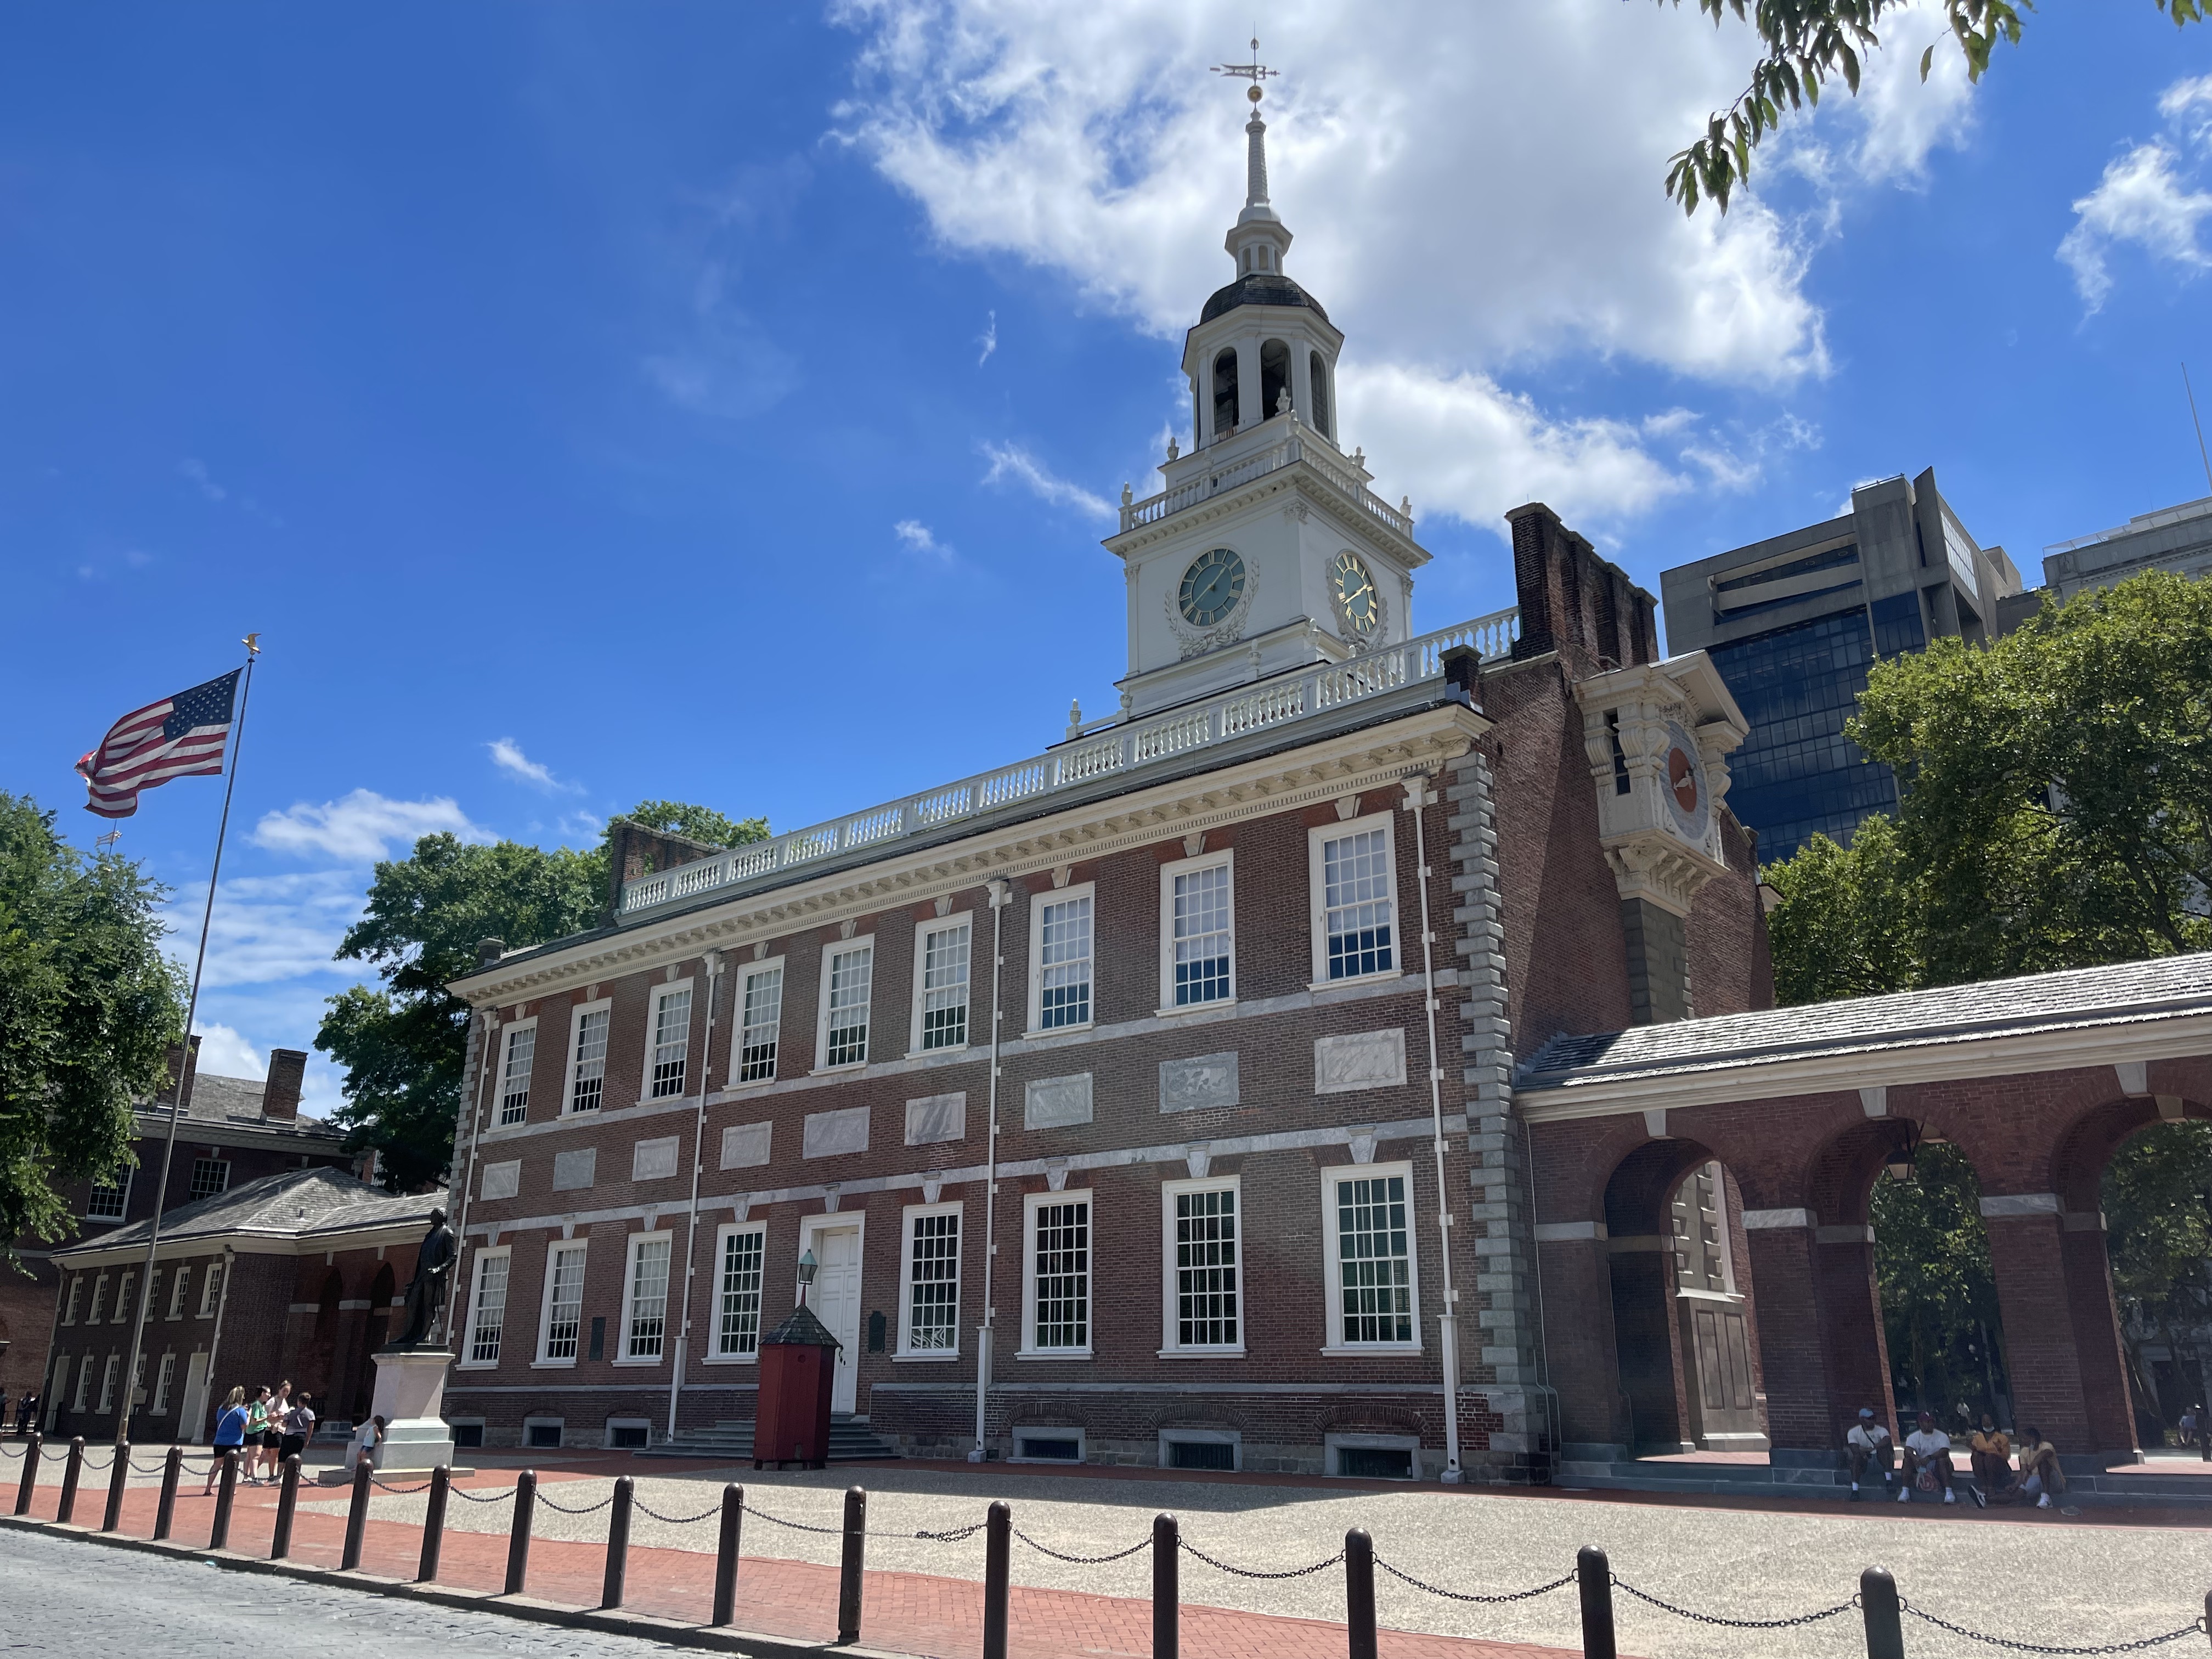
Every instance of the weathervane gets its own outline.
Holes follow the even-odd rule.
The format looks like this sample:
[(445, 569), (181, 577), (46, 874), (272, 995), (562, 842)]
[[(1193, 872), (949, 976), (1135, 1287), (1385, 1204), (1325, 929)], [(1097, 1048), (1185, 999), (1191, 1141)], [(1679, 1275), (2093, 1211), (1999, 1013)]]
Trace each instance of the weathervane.
[(1246, 95), (1255, 106), (1262, 97), (1261, 83), (1265, 79), (1277, 76), (1280, 71), (1261, 65), (1257, 59), (1259, 41), (1255, 35), (1250, 41), (1254, 61), (1248, 64), (1231, 64), (1212, 66), (1212, 71), (1234, 79), (1245, 79), (1252, 83)]

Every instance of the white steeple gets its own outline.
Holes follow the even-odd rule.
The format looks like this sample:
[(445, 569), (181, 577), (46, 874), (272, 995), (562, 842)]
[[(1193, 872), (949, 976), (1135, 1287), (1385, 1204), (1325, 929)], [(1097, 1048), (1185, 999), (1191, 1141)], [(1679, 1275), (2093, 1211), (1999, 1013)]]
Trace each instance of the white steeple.
[(1237, 260), (1239, 276), (1256, 272), (1279, 274), (1292, 236), (1270, 205), (1265, 143), (1266, 125), (1260, 112), (1264, 79), (1278, 73), (1260, 64), (1256, 57), (1258, 40), (1251, 40), (1255, 56), (1251, 64), (1218, 66), (1217, 72), (1252, 81), (1246, 94), (1253, 107), (1246, 128), (1248, 137), (1248, 191), (1246, 204), (1225, 239), (1226, 251)]

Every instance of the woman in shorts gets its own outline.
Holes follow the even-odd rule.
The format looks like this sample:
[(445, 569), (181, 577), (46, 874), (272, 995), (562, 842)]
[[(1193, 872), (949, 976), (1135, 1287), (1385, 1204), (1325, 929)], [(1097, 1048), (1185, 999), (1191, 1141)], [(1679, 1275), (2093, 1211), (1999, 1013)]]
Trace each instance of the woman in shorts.
[(270, 1425), (269, 1405), (270, 1392), (265, 1384), (257, 1388), (252, 1399), (247, 1404), (247, 1417), (242, 1444), (243, 1455), (241, 1461), (246, 1484), (259, 1484), (264, 1444)]
[(316, 1417), (311, 1407), (311, 1397), (303, 1391), (294, 1401), (283, 1418), (278, 1451), (279, 1471), (286, 1460), (302, 1455), (313, 1431)]
[(243, 1385), (234, 1387), (220, 1408), (212, 1443), (214, 1455), (203, 1492), (204, 1498), (212, 1492), (223, 1462), (224, 1453), (242, 1449), (249, 1413)]
[(291, 1384), (288, 1380), (279, 1383), (274, 1395), (266, 1401), (261, 1443), (260, 1463), (263, 1480), (272, 1484), (280, 1478), (279, 1455), (285, 1419), (291, 1408), (290, 1395)]

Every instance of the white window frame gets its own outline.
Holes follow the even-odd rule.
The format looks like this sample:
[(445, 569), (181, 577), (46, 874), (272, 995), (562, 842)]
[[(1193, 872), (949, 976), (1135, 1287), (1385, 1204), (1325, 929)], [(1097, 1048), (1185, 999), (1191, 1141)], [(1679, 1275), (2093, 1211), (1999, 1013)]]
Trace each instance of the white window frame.
[(1409, 1454), (1408, 1481), (1419, 1482), (1423, 1477), (1423, 1450), (1418, 1436), (1360, 1432), (1328, 1432), (1324, 1435), (1324, 1474), (1327, 1478), (1374, 1479), (1389, 1477), (1344, 1475), (1341, 1472), (1340, 1453), (1345, 1449), (1407, 1450)]
[(114, 1407), (117, 1384), (120, 1373), (123, 1355), (112, 1351), (101, 1369), (100, 1391), (95, 1412), (105, 1413)]
[[(588, 1322), (583, 1313), (589, 1268), (588, 1238), (556, 1238), (548, 1241), (541, 1294), (541, 1307), (534, 1368), (574, 1368), (586, 1346)], [(578, 1288), (575, 1353), (562, 1358), (550, 1354), (556, 1259), (564, 1253), (574, 1253), (583, 1260)]]
[(82, 1413), (88, 1408), (89, 1393), (97, 1358), (94, 1354), (88, 1352), (79, 1357), (74, 1392), (70, 1409)]
[[(1236, 883), (1232, 848), (1218, 851), (1161, 866), (1160, 920), (1160, 996), (1158, 1012), (1162, 1016), (1178, 1016), (1234, 1006), (1237, 999), (1239, 978), (1236, 961)], [(1229, 871), (1229, 992), (1225, 997), (1199, 1002), (1178, 1004), (1176, 999), (1175, 882), (1177, 876), (1187, 876), (1218, 867)]]
[(92, 1295), (85, 1322), (88, 1326), (96, 1326), (103, 1322), (102, 1314), (106, 1306), (106, 1292), (110, 1274), (103, 1269), (95, 1276)]
[(79, 1309), (85, 1277), (82, 1272), (72, 1274), (64, 1306), (64, 1316), (60, 1322), (63, 1326), (74, 1326), (77, 1322)]
[[(1334, 1358), (1381, 1353), (1418, 1354), (1423, 1350), (1419, 1271), (1419, 1236), (1413, 1164), (1410, 1161), (1329, 1167), (1321, 1171), (1322, 1234), (1326, 1292), (1326, 1342), (1321, 1352)], [(1345, 1335), (1336, 1184), (1342, 1180), (1403, 1178), (1406, 1185), (1407, 1263), (1412, 1337), (1408, 1341), (1349, 1342)]]
[[(963, 1052), (974, 1042), (975, 1003), (975, 994), (977, 934), (972, 910), (964, 909), (915, 924), (911, 984), (913, 988), (908, 1057)], [(967, 929), (969, 945), (968, 973), (963, 986), (967, 994), (963, 1013), (963, 1035), (961, 1042), (923, 1049), (927, 944), (932, 935), (961, 927)]]
[[(1031, 894), (1029, 920), (1029, 969), (1026, 1036), (1050, 1036), (1069, 1032), (1091, 1030), (1097, 1022), (1099, 919), (1094, 882), (1085, 882)], [(1044, 914), (1047, 906), (1090, 901), (1091, 937), (1090, 940), (1088, 1017), (1083, 1020), (1047, 1028), (1042, 1025)]]
[[(1387, 810), (1313, 828), (1309, 832), (1310, 902), (1313, 979), (1308, 988), (1317, 991), (1352, 985), (1382, 982), (1402, 977), (1407, 942), (1403, 920), (1405, 908), (1395, 864), (1395, 822), (1394, 811)], [(1389, 902), (1393, 963), (1389, 969), (1334, 979), (1328, 978), (1325, 854), (1325, 843), (1374, 830), (1382, 831)]]
[[(817, 1038), (814, 1070), (817, 1072), (838, 1072), (861, 1069), (872, 1061), (880, 1032), (873, 1016), (876, 984), (875, 937), (872, 933), (829, 943), (823, 947), (818, 971)], [(866, 1034), (861, 1058), (832, 1064), (829, 1061), (830, 978), (833, 964), (839, 957), (866, 949), (869, 955), (869, 992), (866, 1005)]]
[[(675, 1344), (674, 1322), (670, 1316), (670, 1304), (676, 1285), (673, 1231), (659, 1229), (650, 1231), (636, 1231), (629, 1235), (625, 1250), (621, 1317), (616, 1334), (617, 1352), (611, 1363), (617, 1365), (639, 1368), (657, 1368), (668, 1363)], [(648, 1242), (664, 1241), (668, 1248), (668, 1269), (662, 1290), (661, 1334), (659, 1352), (649, 1355), (631, 1354), (638, 1263)]]
[[(187, 1181), (196, 1178), (199, 1168), (204, 1164), (220, 1165), (223, 1171), (223, 1184), (208, 1193), (198, 1194), (198, 1197), (217, 1195), (228, 1190), (232, 1164), (230, 1160), (215, 1157), (194, 1158), (191, 1176)], [(187, 1201), (195, 1201), (188, 1196)], [(188, 1184), (188, 1195), (191, 1193)]]
[(127, 1218), (129, 1200), (137, 1169), (132, 1167), (118, 1167), (119, 1182), (115, 1183), (118, 1194), (116, 1210), (112, 1212), (94, 1212), (93, 1195), (99, 1192), (103, 1183), (95, 1180), (89, 1184), (83, 1219), (120, 1223)]
[[(899, 1319), (896, 1359), (927, 1362), (959, 1359), (963, 1302), (964, 1251), (968, 1241), (963, 1201), (953, 1200), (903, 1206), (901, 1237)], [(914, 1346), (915, 1321), (913, 1269), (915, 1223), (925, 1217), (951, 1215), (956, 1220), (956, 1238), (953, 1255), (951, 1346), (943, 1348), (920, 1348)]]
[(115, 1306), (108, 1322), (112, 1323), (131, 1322), (135, 1317), (134, 1301), (137, 1286), (138, 1273), (136, 1269), (124, 1271), (118, 1285)]
[[(536, 1059), (536, 1035), (539, 1018), (535, 1016), (512, 1021), (501, 1028), (500, 1066), (495, 1109), (495, 1127), (514, 1127), (527, 1122)], [(523, 1077), (520, 1115), (508, 1119), (509, 1073), (513, 1060), (515, 1038), (525, 1031), (531, 1035), (532, 1051), (531, 1064)]]
[[(1097, 1335), (1097, 1206), (1092, 1189), (1025, 1194), (1023, 1232), (1022, 1321), (1017, 1358), (1055, 1359), (1090, 1359), (1093, 1355)], [(1088, 1206), (1084, 1325), (1090, 1340), (1079, 1346), (1039, 1347), (1037, 1340), (1037, 1216), (1042, 1208), (1079, 1202)]]
[(220, 1259), (210, 1262), (203, 1279), (200, 1304), (197, 1318), (213, 1318), (218, 1306), (225, 1273), (225, 1263)]
[(564, 1117), (605, 1110), (606, 1103), (608, 1052), (599, 1056), (600, 1095), (598, 1106), (579, 1109), (574, 1103), (581, 1063), (580, 1047), (585, 1018), (594, 1014), (605, 1014), (607, 1049), (611, 1050), (612, 998), (605, 998), (576, 1006), (571, 1009), (570, 1033), (559, 1115)]
[(161, 1356), (150, 1407), (151, 1413), (158, 1415), (167, 1413), (169, 1395), (174, 1378), (177, 1356), (173, 1351), (167, 1351)]
[[(781, 1028), (789, 984), (785, 957), (780, 955), (740, 964), (735, 1000), (731, 1018), (732, 1033), (727, 1083), (729, 1088), (758, 1088), (776, 1080), (783, 1057)], [(745, 1046), (745, 1006), (753, 979), (772, 972), (781, 976), (777, 995), (777, 1010), (774, 1030), (775, 1054), (765, 1077), (740, 1080)]]
[[(551, 1449), (562, 1448), (565, 1444), (565, 1418), (538, 1415), (525, 1417), (521, 1426), (519, 1445), (522, 1449)], [(531, 1439), (532, 1431), (541, 1428), (551, 1428), (555, 1432), (554, 1439), (548, 1444), (534, 1444)]]
[(170, 1303), (167, 1316), (167, 1320), (175, 1321), (183, 1319), (193, 1265), (186, 1261), (178, 1265), (174, 1271), (170, 1291)]
[[(1085, 1429), (1048, 1425), (1027, 1424), (1009, 1428), (1009, 1462), (1042, 1466), (1073, 1466), (1087, 1462), (1087, 1434)], [(1024, 1440), (1031, 1437), (1074, 1440), (1078, 1453), (1074, 1459), (1031, 1457), (1023, 1455), (1020, 1449)]]
[[(1163, 1341), (1159, 1358), (1237, 1358), (1245, 1355), (1250, 1313), (1249, 1291), (1243, 1272), (1243, 1249), (1249, 1221), (1242, 1194), (1240, 1176), (1231, 1175), (1162, 1182)], [(1176, 1199), (1182, 1194), (1225, 1189), (1236, 1194), (1235, 1260), (1237, 1341), (1231, 1345), (1182, 1345), (1178, 1339), (1178, 1306), (1176, 1285)]]
[[(463, 1328), (461, 1351), (456, 1361), (455, 1369), (495, 1370), (507, 1352), (506, 1339), (508, 1308), (512, 1302), (513, 1274), (511, 1245), (480, 1246), (471, 1262), (470, 1296), (467, 1321)], [(477, 1340), (486, 1279), (486, 1263), (494, 1259), (505, 1259), (507, 1263), (501, 1291), (500, 1353), (491, 1358), (479, 1359), (473, 1357)]]
[(1231, 1451), (1231, 1471), (1242, 1471), (1241, 1431), (1177, 1427), (1158, 1431), (1158, 1466), (1164, 1470), (1176, 1470), (1188, 1478), (1200, 1479), (1212, 1471), (1184, 1468), (1171, 1462), (1170, 1448), (1176, 1443), (1193, 1443), (1228, 1446)]
[[(701, 1364), (758, 1364), (760, 1339), (769, 1332), (765, 1319), (765, 1289), (768, 1279), (765, 1220), (753, 1220), (742, 1223), (725, 1223), (715, 1231), (708, 1293), (708, 1330)], [(754, 1292), (761, 1304), (756, 1310), (752, 1351), (731, 1352), (722, 1350), (722, 1328), (725, 1259), (731, 1239), (747, 1235), (759, 1238), (761, 1249), (760, 1281)]]
[(653, 1092), (658, 1030), (662, 1006), (677, 994), (694, 992), (694, 979), (689, 976), (651, 987), (644, 1035), (644, 1051), (639, 1098), (641, 1104), (684, 1100), (699, 1091), (693, 1085), (702, 1081), (693, 1049), (700, 1045), (704, 1029), (703, 1011), (697, 996), (691, 995), (688, 1003), (684, 1043), (683, 1088), (673, 1093), (657, 1096)]

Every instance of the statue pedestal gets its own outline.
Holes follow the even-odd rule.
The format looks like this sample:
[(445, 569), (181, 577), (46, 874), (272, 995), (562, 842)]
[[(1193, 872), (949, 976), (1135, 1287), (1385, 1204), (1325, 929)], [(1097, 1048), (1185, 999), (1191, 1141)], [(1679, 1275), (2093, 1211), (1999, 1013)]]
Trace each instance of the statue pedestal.
[(386, 1349), (374, 1354), (376, 1373), (371, 1412), (386, 1419), (385, 1436), (374, 1451), (373, 1462), (377, 1470), (404, 1474), (425, 1473), (437, 1466), (453, 1467), (455, 1449), (449, 1428), (441, 1417), (442, 1396), (447, 1371), (456, 1356), (442, 1349)]

